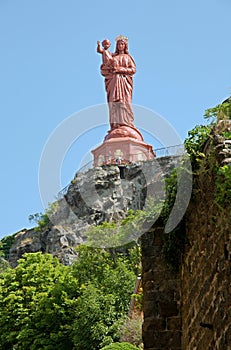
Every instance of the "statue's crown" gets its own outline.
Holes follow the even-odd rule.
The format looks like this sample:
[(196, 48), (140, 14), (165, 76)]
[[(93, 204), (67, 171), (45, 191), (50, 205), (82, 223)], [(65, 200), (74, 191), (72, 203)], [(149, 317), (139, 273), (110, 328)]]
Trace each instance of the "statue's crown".
[(128, 42), (128, 37), (121, 35), (120, 35), (115, 39), (117, 43), (118, 40), (122, 40)]

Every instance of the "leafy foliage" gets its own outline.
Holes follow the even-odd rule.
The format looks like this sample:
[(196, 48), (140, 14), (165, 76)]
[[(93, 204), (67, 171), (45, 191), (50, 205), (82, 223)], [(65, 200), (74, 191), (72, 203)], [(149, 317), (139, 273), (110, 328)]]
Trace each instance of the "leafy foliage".
[(70, 326), (69, 322), (73, 301), (73, 297), (76, 296), (78, 291), (76, 281), (68, 272), (66, 267), (62, 265), (48, 254), (35, 253), (33, 254), (25, 254), (15, 269), (7, 269), (0, 277), (0, 326), (1, 330), (0, 339), (0, 349), (10, 349), (14, 348), (21, 349), (72, 349), (73, 345), (70, 336)]
[(207, 109), (204, 114), (205, 118), (227, 119), (231, 119), (231, 97), (230, 97), (227, 99), (222, 103), (217, 105), (217, 106)]
[(77, 300), (77, 307), (75, 313), (75, 318), (73, 330), (74, 346), (75, 344), (76, 349), (85, 349), (94, 350), (100, 347), (111, 343), (116, 340), (119, 340), (119, 327), (121, 323), (121, 318), (119, 318), (116, 304), (117, 302), (115, 295), (106, 293), (102, 290), (90, 284), (86, 286), (82, 286), (82, 294)]
[(92, 248), (82, 245), (77, 248), (78, 258), (71, 268), (73, 276), (77, 279), (81, 294), (76, 302), (75, 315), (73, 330), (74, 343), (77, 349), (95, 350), (114, 341), (119, 340), (119, 330), (121, 323), (128, 311), (130, 301), (134, 286), (136, 276), (131, 267), (129, 259), (129, 250), (127, 255), (119, 253), (111, 253), (107, 251), (95, 248)]
[(228, 140), (226, 139), (231, 140), (231, 131), (223, 131), (222, 134), (222, 135), (226, 140)]
[(9, 236), (5, 236), (5, 237), (1, 239), (0, 244), (0, 256), (4, 257), (6, 260), (9, 256), (9, 252), (12, 245), (14, 241), (16, 233), (14, 234)]
[(48, 254), (34, 253), (26, 254), (18, 261), (18, 265), (15, 269), (7, 268), (0, 274), (0, 326), (1, 330), (0, 339), (0, 349), (4, 350), (16, 348), (21, 350), (28, 349), (75, 349), (97, 350), (101, 347), (119, 339), (119, 328), (127, 312), (134, 286), (135, 274), (130, 268), (127, 257), (120, 254), (116, 257), (108, 252), (100, 250), (94, 250), (88, 247), (82, 246), (78, 250), (79, 260), (71, 266), (64, 266), (55, 258)]
[(0, 274), (5, 270), (8, 268), (9, 268), (9, 264), (5, 259), (0, 256)]
[(77, 249), (79, 257), (76, 262), (72, 266), (72, 273), (78, 280), (80, 286), (85, 286), (92, 283), (97, 289), (103, 291), (104, 295), (113, 294), (115, 298), (115, 309), (118, 314), (123, 314), (128, 311), (129, 303), (134, 287), (136, 276), (129, 262), (129, 250), (127, 255), (121, 254), (110, 254), (109, 252), (95, 248), (90, 248), (81, 244)]
[[(231, 193), (231, 169), (229, 165), (225, 165), (220, 167), (217, 162), (215, 153), (213, 148), (211, 148), (210, 153), (206, 160), (202, 164), (201, 162), (202, 158), (204, 160), (205, 155), (202, 153), (205, 142), (210, 136), (211, 130), (215, 124), (214, 121), (208, 126), (196, 126), (193, 130), (189, 132), (189, 137), (185, 141), (185, 146), (187, 150), (191, 157), (194, 170), (199, 170), (200, 173), (209, 171), (213, 173), (213, 176), (216, 176), (215, 185), (215, 193), (216, 203), (220, 209), (230, 205)], [(231, 119), (231, 96), (222, 103), (214, 107), (207, 109), (205, 113), (205, 118), (209, 118), (216, 119), (217, 121), (225, 119)], [(231, 139), (231, 134), (230, 130), (224, 130), (219, 134), (225, 139)]]
[(46, 212), (44, 213), (37, 213), (29, 215), (29, 218), (28, 218), (30, 222), (34, 222), (38, 225), (34, 228), (35, 230), (36, 231), (41, 231), (45, 229), (49, 226), (50, 222), (49, 216)]
[(193, 169), (197, 169), (199, 166), (200, 160), (204, 158), (205, 156), (203, 152), (203, 148), (205, 144), (205, 142), (209, 139), (213, 124), (209, 124), (211, 125), (199, 125), (195, 126), (192, 130), (188, 132), (188, 138), (186, 138), (184, 143), (186, 150), (190, 156), (191, 162)]
[(54, 214), (58, 207), (58, 203), (56, 202), (52, 203), (49, 203), (48, 207), (45, 211), (45, 213), (37, 213), (29, 215), (28, 219), (29, 219), (30, 222), (34, 222), (38, 225), (35, 228), (36, 231), (41, 231), (47, 228), (48, 228), (51, 223), (50, 217), (51, 219), (52, 214)]

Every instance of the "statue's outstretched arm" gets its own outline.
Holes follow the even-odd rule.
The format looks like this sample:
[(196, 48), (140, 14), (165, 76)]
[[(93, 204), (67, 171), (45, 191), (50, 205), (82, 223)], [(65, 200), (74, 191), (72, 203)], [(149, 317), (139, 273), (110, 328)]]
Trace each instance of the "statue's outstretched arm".
[(97, 52), (102, 54), (103, 52), (103, 50), (100, 46), (100, 41), (97, 41)]

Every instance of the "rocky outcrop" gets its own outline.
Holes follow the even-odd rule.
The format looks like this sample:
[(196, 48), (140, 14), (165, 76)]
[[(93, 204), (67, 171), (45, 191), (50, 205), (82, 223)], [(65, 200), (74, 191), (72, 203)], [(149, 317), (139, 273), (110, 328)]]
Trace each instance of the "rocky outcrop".
[(15, 237), (14, 243), (10, 250), (9, 261), (12, 266), (16, 265), (19, 258), (26, 252), (35, 252), (39, 251), (50, 253), (54, 256), (58, 257), (63, 264), (69, 265), (77, 258), (74, 247), (86, 241), (85, 233), (88, 228), (93, 225), (98, 225), (104, 222), (118, 221), (125, 217), (128, 210), (131, 209), (135, 210), (142, 209), (148, 196), (159, 198), (164, 195), (163, 178), (169, 174), (170, 169), (176, 166), (181, 158), (181, 156), (174, 157), (166, 157), (155, 160), (123, 166), (107, 165), (100, 167), (95, 167), (83, 173), (78, 172), (62, 197), (52, 205), (53, 211), (49, 215), (50, 223), (43, 231), (37, 228), (20, 231)]

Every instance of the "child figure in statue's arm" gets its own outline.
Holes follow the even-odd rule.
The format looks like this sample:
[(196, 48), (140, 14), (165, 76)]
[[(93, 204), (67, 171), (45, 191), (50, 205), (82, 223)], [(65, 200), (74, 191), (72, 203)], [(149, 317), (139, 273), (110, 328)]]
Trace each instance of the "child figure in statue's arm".
[(97, 52), (101, 54), (102, 54), (102, 61), (101, 70), (105, 70), (109, 72), (113, 70), (114, 66), (113, 61), (113, 54), (108, 50), (111, 45), (110, 41), (107, 39), (106, 39), (102, 41), (103, 50), (100, 45), (100, 41), (97, 41)]

